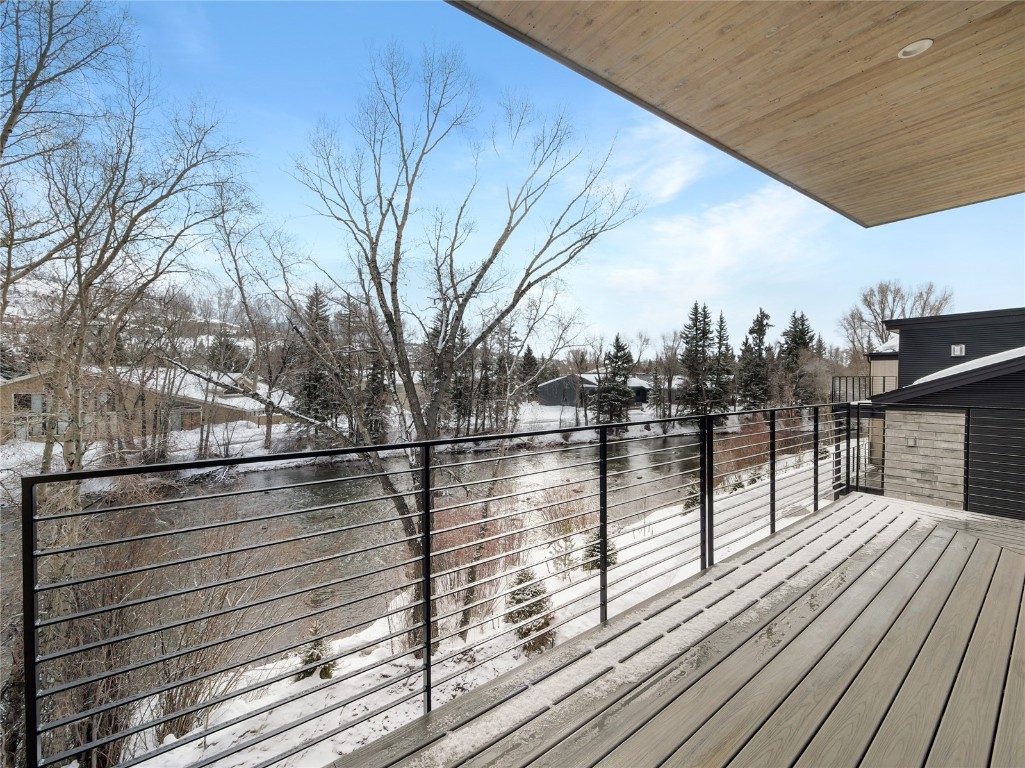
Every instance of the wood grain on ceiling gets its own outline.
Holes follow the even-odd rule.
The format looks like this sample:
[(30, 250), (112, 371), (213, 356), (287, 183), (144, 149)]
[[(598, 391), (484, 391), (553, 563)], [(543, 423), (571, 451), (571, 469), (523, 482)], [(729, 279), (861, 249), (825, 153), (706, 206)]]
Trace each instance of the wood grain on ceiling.
[[(465, 0), (454, 4), (863, 225), (872, 226), (1025, 191), (1025, 2), (901, 2), (879, 1), (853, 2), (696, 2)], [(913, 59), (897, 59), (902, 47), (923, 37), (935, 40), (931, 49)]]

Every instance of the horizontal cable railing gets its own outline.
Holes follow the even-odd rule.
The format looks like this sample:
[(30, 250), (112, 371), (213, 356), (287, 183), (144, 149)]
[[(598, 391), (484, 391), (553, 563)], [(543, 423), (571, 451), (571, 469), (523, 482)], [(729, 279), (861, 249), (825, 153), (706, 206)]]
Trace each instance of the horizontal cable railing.
[[(934, 418), (917, 411), (856, 404), (832, 404), (413, 443), (26, 477), (23, 482), (26, 702), (31, 765), (145, 765), (324, 764), (564, 641), (796, 521), (852, 489), (900, 493), (902, 479), (940, 466), (952, 468), (930, 488), (941, 500), (959, 494), (970, 505), (1013, 508), (1025, 494), (1019, 486), (1025, 423), (1020, 412), (947, 409)], [(941, 441), (954, 460), (907, 453), (908, 444), (937, 452)], [(229, 475), (200, 475), (226, 467), (240, 470)]]

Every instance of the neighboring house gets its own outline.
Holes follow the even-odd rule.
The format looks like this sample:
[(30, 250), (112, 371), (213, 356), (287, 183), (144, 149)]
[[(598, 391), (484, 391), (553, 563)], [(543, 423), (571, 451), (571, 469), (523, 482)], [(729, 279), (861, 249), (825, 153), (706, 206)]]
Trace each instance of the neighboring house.
[(1016, 433), (1017, 420), (1009, 418), (1012, 409), (1025, 409), (1025, 308), (887, 321), (887, 327), (901, 333), (897, 370), (899, 388), (873, 396), (870, 402), (888, 405), (884, 426), (879, 418), (872, 418), (870, 449), (873, 463), (884, 465), (883, 488), (888, 495), (917, 500), (924, 490), (935, 504), (937, 496), (953, 507), (1005, 515), (1024, 516), (1021, 504), (1011, 509), (993, 498), (1018, 498), (1025, 502), (1025, 476), (1018, 470), (1025, 462), (1025, 436)]
[[(579, 374), (569, 374), (542, 383), (537, 386), (539, 405), (560, 405), (578, 407), (584, 407), (587, 403), (587, 397), (598, 389), (599, 375), (596, 371)], [(630, 377), (627, 382), (634, 394), (634, 406), (646, 404), (652, 383), (640, 377)]]
[[(217, 385), (176, 369), (158, 369), (144, 382), (132, 382), (127, 375), (120, 381), (119, 396), (114, 395), (107, 378), (85, 373), (82, 409), (89, 439), (100, 439), (121, 434), (126, 413), (137, 415), (143, 402), (147, 413), (158, 407), (164, 414), (168, 431), (191, 430), (202, 425), (246, 421), (265, 426), (266, 412), (263, 404), (243, 394), (238, 387), (253, 387), (253, 382), (238, 375), (225, 374), (215, 375)], [(54, 399), (44, 371), (0, 381), (0, 442), (12, 439), (43, 439), (48, 419), (56, 418), (56, 434), (64, 434), (68, 424), (67, 411), (55, 410)], [(273, 400), (283, 407), (291, 406), (291, 396), (279, 391), (273, 393)], [(260, 381), (257, 391), (266, 396), (268, 387)], [(277, 413), (273, 418), (276, 423), (289, 420)]]
[(900, 342), (900, 336), (896, 335), (866, 356), (869, 363), (870, 391), (861, 396), (851, 399), (860, 399), (896, 389), (898, 385), (898, 361)]
[(899, 334), (898, 387), (906, 387), (924, 377), (957, 364), (970, 362), (997, 353), (1025, 345), (1025, 307), (913, 318), (892, 319), (885, 322), (887, 329)]

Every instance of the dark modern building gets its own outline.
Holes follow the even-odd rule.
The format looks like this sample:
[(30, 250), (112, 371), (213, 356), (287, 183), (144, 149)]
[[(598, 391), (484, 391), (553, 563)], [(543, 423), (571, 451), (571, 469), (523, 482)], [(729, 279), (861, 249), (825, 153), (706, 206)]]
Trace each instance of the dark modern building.
[[(1025, 308), (1009, 309), (887, 321), (887, 327), (900, 335), (897, 369), (898, 388), (872, 397), (872, 403), (886, 404), (885, 426), (873, 425), (873, 453), (885, 450), (883, 485), (912, 499), (923, 488), (971, 511), (1025, 517), (1025, 434), (1021, 433), (1021, 413), (1025, 406)], [(1016, 499), (1017, 503), (1009, 506), (1007, 499)]]

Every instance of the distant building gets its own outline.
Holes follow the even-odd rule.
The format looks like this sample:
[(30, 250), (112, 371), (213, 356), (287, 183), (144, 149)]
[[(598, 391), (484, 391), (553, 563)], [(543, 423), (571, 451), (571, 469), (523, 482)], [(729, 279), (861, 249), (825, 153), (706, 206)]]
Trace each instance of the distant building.
[[(574, 407), (584, 407), (589, 394), (597, 390), (599, 381), (599, 374), (595, 372), (578, 374), (569, 374), (542, 383), (537, 386), (539, 405), (560, 405)], [(652, 384), (642, 377), (630, 377), (627, 383), (633, 392), (635, 406), (646, 404)]]
[[(240, 387), (251, 388), (255, 384), (237, 374), (214, 374), (216, 384), (180, 370), (167, 368), (154, 371), (146, 382), (119, 381), (115, 391), (108, 377), (86, 373), (83, 377), (82, 410), (85, 430), (89, 439), (102, 439), (120, 435), (126, 430), (138, 430), (143, 418), (149, 420), (153, 411), (159, 411), (168, 431), (192, 430), (202, 425), (249, 421), (259, 426), (266, 424), (266, 410), (262, 403), (244, 394)], [(56, 435), (65, 434), (69, 420), (67, 410), (57, 403), (46, 372), (37, 372), (0, 381), (0, 441), (15, 439), (41, 439), (45, 436), (47, 421), (54, 421)], [(278, 391), (272, 397), (281, 406), (288, 407), (292, 400), (291, 395)], [(257, 382), (257, 391), (266, 397), (267, 386)], [(273, 422), (288, 421), (282, 414), (274, 414)]]

